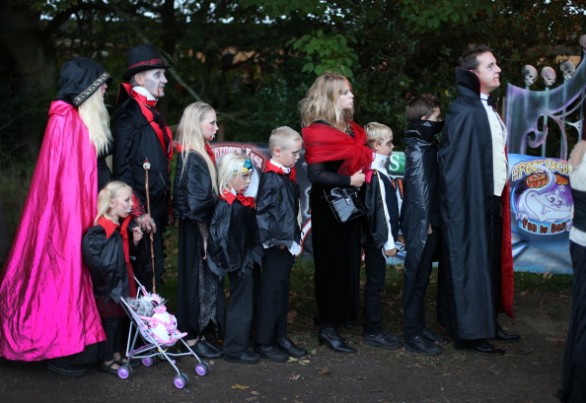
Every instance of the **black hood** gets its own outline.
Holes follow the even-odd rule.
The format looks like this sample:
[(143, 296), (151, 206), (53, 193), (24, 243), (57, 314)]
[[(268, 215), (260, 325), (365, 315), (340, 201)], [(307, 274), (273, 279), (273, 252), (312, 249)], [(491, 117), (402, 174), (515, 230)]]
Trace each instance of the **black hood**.
[(63, 100), (78, 107), (94, 93), (101, 85), (105, 83), (109, 84), (112, 80), (110, 74), (98, 63), (90, 59), (82, 57), (76, 57), (65, 63), (62, 67), (59, 80), (59, 90), (57, 95), (57, 99)]

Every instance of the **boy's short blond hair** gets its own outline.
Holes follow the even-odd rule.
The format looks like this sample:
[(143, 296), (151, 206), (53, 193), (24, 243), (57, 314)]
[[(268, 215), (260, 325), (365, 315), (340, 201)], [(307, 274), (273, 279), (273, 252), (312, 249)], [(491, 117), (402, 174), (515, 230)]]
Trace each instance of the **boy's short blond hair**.
[(376, 122), (370, 122), (364, 126), (368, 138), (367, 143), (370, 148), (374, 148), (374, 143), (382, 144), (385, 140), (393, 138), (393, 133), (391, 128), (383, 124)]
[(294, 143), (298, 142), (302, 142), (302, 137), (298, 132), (291, 128), (287, 126), (281, 126), (273, 130), (269, 138), (268, 147), (272, 156), (274, 149), (278, 148), (282, 150), (286, 150)]

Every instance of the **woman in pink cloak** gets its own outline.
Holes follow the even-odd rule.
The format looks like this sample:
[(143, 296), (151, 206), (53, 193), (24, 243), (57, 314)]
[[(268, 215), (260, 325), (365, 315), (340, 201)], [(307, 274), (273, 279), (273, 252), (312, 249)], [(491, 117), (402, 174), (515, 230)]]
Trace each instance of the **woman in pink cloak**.
[(81, 353), (105, 338), (94, 298), (90, 274), (82, 259), (81, 243), (83, 235), (92, 224), (95, 213), (99, 185), (108, 181), (110, 172), (104, 161), (111, 142), (108, 112), (104, 104), (104, 93), (112, 79), (102, 66), (89, 59), (77, 57), (63, 64), (60, 76), (58, 98), (50, 104), (48, 121), (33, 177), (17, 231), (3, 271), (0, 274), (0, 356), (10, 360), (29, 361), (48, 360), (48, 369), (66, 376), (80, 376), (85, 374), (85, 369), (78, 365)]

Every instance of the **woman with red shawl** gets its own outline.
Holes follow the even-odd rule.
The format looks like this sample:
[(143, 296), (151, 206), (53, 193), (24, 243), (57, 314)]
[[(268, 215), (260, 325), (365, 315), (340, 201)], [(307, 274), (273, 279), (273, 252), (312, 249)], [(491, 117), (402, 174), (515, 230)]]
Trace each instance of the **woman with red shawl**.
[(366, 135), (364, 130), (352, 120), (354, 105), (351, 84), (342, 74), (326, 73), (318, 77), (308, 90), (306, 96), (300, 103), (305, 151), (309, 179), (311, 183), (310, 202), (312, 221), (312, 238), (315, 269), (315, 292), (320, 328), (318, 334), (319, 345), (325, 344), (336, 352), (351, 353), (357, 351), (343, 340), (338, 332), (339, 327), (353, 322), (358, 318), (359, 295), (359, 271), (361, 259), (361, 220), (352, 220), (342, 224), (337, 221), (324, 197), (324, 193), (334, 187), (360, 187), (368, 175), (372, 159), (372, 152), (366, 145)]

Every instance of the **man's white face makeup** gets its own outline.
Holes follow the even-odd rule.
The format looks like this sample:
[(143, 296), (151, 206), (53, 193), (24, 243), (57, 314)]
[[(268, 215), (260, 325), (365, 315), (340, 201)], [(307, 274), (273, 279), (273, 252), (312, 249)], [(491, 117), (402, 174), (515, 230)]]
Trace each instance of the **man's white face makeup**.
[(148, 70), (137, 74), (136, 80), (138, 84), (146, 89), (151, 95), (157, 99), (164, 97), (164, 87), (167, 82), (164, 69), (154, 69), (152, 70)]

